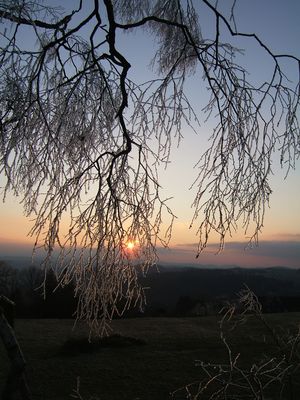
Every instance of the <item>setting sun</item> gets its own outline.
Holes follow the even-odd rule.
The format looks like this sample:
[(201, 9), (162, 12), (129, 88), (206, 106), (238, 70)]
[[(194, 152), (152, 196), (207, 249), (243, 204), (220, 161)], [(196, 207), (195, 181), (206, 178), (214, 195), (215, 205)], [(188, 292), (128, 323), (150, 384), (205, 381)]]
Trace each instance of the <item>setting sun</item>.
[(133, 250), (135, 246), (135, 243), (131, 241), (127, 242), (126, 246), (128, 250)]

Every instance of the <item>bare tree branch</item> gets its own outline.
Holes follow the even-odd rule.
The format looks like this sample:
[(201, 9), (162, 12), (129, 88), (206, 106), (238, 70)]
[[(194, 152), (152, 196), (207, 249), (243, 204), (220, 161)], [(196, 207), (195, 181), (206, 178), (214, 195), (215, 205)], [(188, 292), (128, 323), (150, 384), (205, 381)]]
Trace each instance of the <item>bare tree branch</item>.
[[(199, 73), (211, 96), (205, 108), (208, 117), (217, 115), (218, 121), (212, 133), (209, 146), (199, 160), (199, 173), (194, 183), (197, 192), (193, 205), (195, 213), (190, 225), (196, 227), (199, 237), (198, 255), (206, 246), (213, 231), (219, 235), (221, 250), (226, 239), (241, 223), (255, 243), (258, 239), (271, 192), (269, 178), (272, 173), (272, 153), (279, 148), (282, 165), (293, 168), (300, 151), (298, 112), (299, 102), (299, 81), (294, 85), (288, 80), (281, 62), (284, 57), (299, 66), (299, 60), (295, 55), (274, 54), (256, 34), (236, 31), (235, 2), (232, 6), (229, 20), (207, 0), (200, 4), (215, 17), (215, 32), (212, 38), (203, 37), (198, 15), (198, 2), (176, 0), (158, 1), (93, 0), (87, 4), (80, 1), (73, 10), (56, 9), (37, 0), (12, 0), (0, 3), (1, 34), (0, 41), (0, 99), (1, 133), (0, 172), (6, 180), (2, 197), (9, 191), (22, 196), (25, 213), (35, 218), (31, 233), (36, 239), (36, 247), (42, 246), (47, 252), (46, 262), (50, 264), (55, 258), (54, 249), (61, 248), (55, 266), (61, 285), (74, 281), (79, 302), (78, 316), (87, 318), (91, 324), (105, 330), (105, 321), (133, 304), (142, 304), (145, 295), (137, 277), (157, 261), (156, 246), (167, 244), (171, 236), (174, 215), (168, 205), (168, 200), (161, 197), (158, 166), (169, 164), (173, 142), (180, 143), (186, 125), (197, 131), (199, 125), (198, 116), (186, 91), (186, 82), (190, 76), (197, 77)], [(142, 29), (152, 34), (158, 43), (152, 65), (157, 77), (140, 85), (129, 79), (130, 64), (119, 45), (119, 33)], [(256, 41), (271, 61), (270, 79), (260, 84), (253, 83), (244, 67), (234, 60), (243, 52), (223, 40), (224, 29), (232, 36)], [(22, 39), (24, 28), (31, 39), (26, 44)], [(136, 243), (133, 251), (127, 248), (128, 242)]]

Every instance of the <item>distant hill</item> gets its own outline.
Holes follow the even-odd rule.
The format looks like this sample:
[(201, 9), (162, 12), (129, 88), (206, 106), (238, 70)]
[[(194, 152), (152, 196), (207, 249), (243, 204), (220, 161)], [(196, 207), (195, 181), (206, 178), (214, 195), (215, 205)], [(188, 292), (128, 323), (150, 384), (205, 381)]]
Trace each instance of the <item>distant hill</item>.
[(291, 269), (283, 267), (265, 268), (256, 269), (233, 267), (235, 268), (221, 268), (203, 267), (199, 268), (185, 267), (168, 267), (162, 266), (159, 273), (153, 271), (143, 278), (143, 285), (148, 288), (146, 292), (147, 296), (148, 307), (164, 309), (168, 312), (176, 309), (176, 305), (180, 299), (190, 299), (192, 303), (198, 301), (211, 302), (217, 299), (229, 299), (236, 298), (239, 291), (246, 285), (257, 295), (262, 298), (278, 298), (291, 297), (300, 298), (300, 269)]
[(41, 265), (42, 261), (42, 257), (34, 257), (34, 259), (33, 260), (31, 256), (24, 256), (4, 255), (5, 256), (0, 255), (0, 260), (5, 262), (12, 267), (18, 269), (26, 268), (33, 265), (37, 266)]
[[(191, 315), (194, 308), (205, 308), (205, 315), (216, 314), (227, 300), (236, 299), (239, 291), (246, 285), (258, 296), (266, 312), (300, 311), (300, 269), (292, 269), (280, 266), (269, 268), (243, 268), (235, 266), (220, 267), (212, 266), (200, 266), (196, 267), (191, 265), (170, 264), (151, 269), (146, 276), (140, 276), (140, 282), (145, 289), (147, 304), (142, 315), (138, 309), (128, 312), (127, 316), (149, 315), (154, 316), (167, 315), (171, 316), (178, 315)], [(46, 304), (40, 304), (36, 298), (36, 292), (26, 292), (26, 299), (32, 310), (28, 306), (26, 310), (24, 299), (16, 301), (21, 309), (22, 303), (24, 310), (19, 309), (19, 315), (29, 315), (32, 311), (34, 302), (38, 302), (38, 307), (43, 310), (39, 311), (38, 315), (54, 315), (51, 308), (57, 309), (57, 302), (70, 305), (70, 310), (64, 311), (64, 315), (73, 315), (74, 309), (73, 288), (69, 287), (48, 297)], [(8, 256), (0, 257), (1, 260), (20, 271), (33, 265), (31, 257)], [(43, 258), (35, 257), (33, 262), (38, 269)], [(20, 281), (22, 296), (24, 297), (24, 290), (22, 280)], [(33, 316), (37, 315), (33, 312)]]

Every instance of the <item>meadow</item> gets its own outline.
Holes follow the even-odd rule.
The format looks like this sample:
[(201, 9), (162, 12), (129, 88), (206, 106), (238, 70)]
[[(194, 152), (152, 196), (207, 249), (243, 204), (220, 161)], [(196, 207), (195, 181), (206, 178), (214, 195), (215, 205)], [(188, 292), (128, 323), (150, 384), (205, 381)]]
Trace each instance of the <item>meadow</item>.
[[(80, 381), (80, 392), (83, 399), (116, 400), (170, 400), (170, 393), (187, 384), (198, 380), (202, 370), (194, 364), (196, 359), (208, 362), (224, 362), (227, 358), (228, 354), (219, 334), (219, 317), (209, 317), (179, 318), (151, 318), (123, 319), (113, 321), (113, 338), (102, 342), (95, 340), (91, 347), (81, 340), (87, 338), (89, 332), (84, 324), (73, 329), (73, 320), (43, 319), (24, 319), (16, 320), (15, 331), (27, 362), (27, 377), (34, 400), (62, 399), (79, 398), (74, 391), (79, 377)], [(276, 350), (267, 330), (253, 319), (231, 332), (228, 341), (234, 354), (241, 352), (240, 362), (245, 365), (259, 361), (264, 353)], [(300, 313), (266, 314), (267, 322), (280, 331), (296, 331), (300, 318)], [(0, 343), (0, 389), (2, 388), (9, 368), (9, 362), (2, 343)], [(183, 398), (184, 391), (179, 391), (175, 398)]]

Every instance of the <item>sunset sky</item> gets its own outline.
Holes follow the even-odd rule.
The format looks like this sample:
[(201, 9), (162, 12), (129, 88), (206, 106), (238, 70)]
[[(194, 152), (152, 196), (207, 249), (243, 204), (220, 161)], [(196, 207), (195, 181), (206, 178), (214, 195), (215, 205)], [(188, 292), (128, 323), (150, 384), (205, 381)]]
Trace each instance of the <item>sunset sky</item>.
[[(300, 268), (300, 166), (299, 159), (295, 170), (291, 170), (285, 180), (285, 170), (281, 170), (275, 154), (271, 182), (272, 194), (269, 208), (266, 214), (264, 229), (260, 236), (259, 247), (245, 250), (248, 235), (240, 229), (228, 242), (223, 252), (216, 255), (217, 245), (211, 244), (196, 261), (197, 237), (194, 230), (188, 230), (193, 214), (191, 207), (196, 191), (190, 188), (197, 175), (196, 163), (207, 146), (207, 140), (214, 125), (214, 120), (210, 119), (207, 123), (204, 122), (205, 116), (201, 110), (205, 104), (207, 97), (206, 89), (199, 76), (193, 78), (190, 84), (190, 94), (194, 105), (199, 112), (201, 127), (197, 135), (191, 131), (183, 132), (184, 138), (179, 148), (175, 146), (168, 171), (161, 170), (161, 182), (165, 198), (172, 197), (169, 204), (177, 217), (174, 228), (173, 236), (169, 249), (158, 249), (162, 262), (196, 264), (255, 266), (276, 266), (280, 265)], [(238, 28), (246, 32), (257, 33), (275, 53), (290, 53), (300, 57), (300, 2), (296, 0), (237, 0), (236, 19)], [(30, 253), (34, 239), (27, 236), (31, 226), (30, 218), (25, 218), (22, 209), (21, 198), (14, 198), (9, 193), (0, 208), (0, 260), (2, 255)], [(126, 35), (120, 39), (121, 47), (132, 66), (131, 76), (140, 81), (146, 81), (151, 73), (147, 67), (150, 60), (149, 56), (152, 52), (152, 39), (142, 32), (140, 35)], [(245, 57), (248, 71), (256, 78), (267, 74), (269, 63), (254, 43), (246, 40), (238, 45), (250, 51)], [(211, 30), (209, 15), (204, 15), (203, 20), (203, 35)], [(287, 69), (293, 81), (297, 78), (297, 67), (288, 64)], [(3, 185), (3, 177), (1, 177), (1, 188)]]

